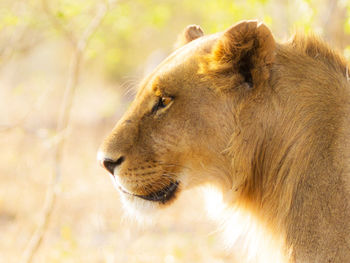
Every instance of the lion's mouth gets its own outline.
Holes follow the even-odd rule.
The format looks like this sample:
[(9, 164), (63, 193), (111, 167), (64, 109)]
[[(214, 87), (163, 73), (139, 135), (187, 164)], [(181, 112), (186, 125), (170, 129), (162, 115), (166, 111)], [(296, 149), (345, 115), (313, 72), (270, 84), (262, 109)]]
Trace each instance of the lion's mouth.
[(127, 192), (123, 189), (120, 187), (119, 187), (122, 192), (141, 198), (145, 200), (157, 202), (165, 203), (169, 201), (174, 197), (176, 192), (178, 188), (179, 182), (177, 181), (173, 182), (172, 181), (169, 185), (162, 189), (156, 192), (151, 193), (147, 195), (140, 195), (134, 194)]

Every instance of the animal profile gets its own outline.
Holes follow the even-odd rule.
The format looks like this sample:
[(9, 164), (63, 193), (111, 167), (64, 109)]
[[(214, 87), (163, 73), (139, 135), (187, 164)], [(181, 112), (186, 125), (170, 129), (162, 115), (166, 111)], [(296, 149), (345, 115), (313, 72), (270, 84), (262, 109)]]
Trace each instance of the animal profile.
[(177, 45), (177, 49), (143, 80), (133, 103), (115, 127), (102, 143), (98, 157), (100, 162), (109, 172), (126, 208), (140, 214), (152, 213), (173, 203), (182, 191), (201, 185), (210, 185), (221, 197), (221, 210), (215, 209), (215, 217), (225, 221), (225, 234), (229, 239), (239, 238), (256, 239), (254, 256), (242, 256), (241, 262), (311, 262), (319, 263), (350, 262), (350, 87), (348, 65), (344, 58), (317, 37), (298, 35), (284, 43), (277, 43), (268, 27), (256, 21), (242, 21), (223, 32), (205, 36), (201, 27), (193, 25), (186, 28)]

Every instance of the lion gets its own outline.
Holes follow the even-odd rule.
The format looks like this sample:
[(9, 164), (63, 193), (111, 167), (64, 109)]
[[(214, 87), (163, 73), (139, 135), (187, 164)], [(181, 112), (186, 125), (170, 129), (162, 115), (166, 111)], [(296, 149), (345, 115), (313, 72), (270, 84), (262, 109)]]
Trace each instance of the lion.
[[(285, 43), (277, 43), (268, 27), (256, 21), (242, 21), (223, 32), (205, 36), (199, 26), (187, 26), (179, 42), (181, 45), (148, 76), (142, 81), (135, 99), (128, 110), (102, 144), (99, 151), (98, 158), (103, 167), (107, 169), (127, 209), (142, 214), (152, 213), (166, 207), (176, 200), (183, 190), (202, 185), (208, 185), (221, 195), (221, 206), (215, 203), (215, 217), (224, 220), (227, 228), (226, 235), (230, 238), (247, 238), (255, 247), (254, 262), (350, 262), (350, 86), (348, 65), (344, 58), (316, 36), (305, 36), (298, 34)], [(253, 260), (247, 255), (246, 261)]]

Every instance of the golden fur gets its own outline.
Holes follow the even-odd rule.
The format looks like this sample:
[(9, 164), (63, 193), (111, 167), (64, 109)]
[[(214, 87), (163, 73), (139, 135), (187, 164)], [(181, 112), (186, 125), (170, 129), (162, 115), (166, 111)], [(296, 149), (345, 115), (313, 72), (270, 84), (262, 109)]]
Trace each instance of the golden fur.
[[(222, 216), (215, 216), (225, 220), (229, 230), (226, 235), (234, 237), (237, 229), (242, 228), (239, 212), (252, 220), (251, 226), (259, 226), (262, 241), (256, 249), (256, 260), (262, 262), (280, 262), (350, 262), (350, 176), (349, 172), (350, 152), (349, 116), (350, 88), (348, 67), (346, 61), (321, 40), (314, 36), (306, 37), (297, 34), (292, 41), (281, 44), (276, 43), (268, 27), (253, 21), (244, 21), (221, 33), (202, 37), (200, 28), (191, 26), (185, 31), (181, 47), (172, 54), (149, 76), (143, 81), (133, 104), (102, 144), (99, 159), (107, 166), (106, 160), (114, 162), (120, 160), (112, 170), (114, 182), (121, 192), (127, 209), (134, 205), (133, 211), (151, 212), (170, 204), (182, 190), (198, 185), (209, 184), (222, 193)], [(168, 186), (177, 182), (178, 186), (173, 196), (169, 198)], [(155, 193), (164, 196), (156, 201), (143, 200), (145, 196), (154, 198)], [(275, 256), (266, 252), (267, 238)], [(197, 34), (187, 32), (195, 29)]]

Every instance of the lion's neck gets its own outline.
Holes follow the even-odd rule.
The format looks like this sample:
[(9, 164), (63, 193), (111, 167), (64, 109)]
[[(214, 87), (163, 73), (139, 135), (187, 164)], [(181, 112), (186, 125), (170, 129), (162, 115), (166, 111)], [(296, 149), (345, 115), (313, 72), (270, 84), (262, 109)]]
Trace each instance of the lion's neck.
[[(307, 176), (299, 183), (294, 192), (287, 216), (284, 220), (287, 244), (293, 247), (293, 259), (297, 262), (302, 262), (314, 260), (310, 262), (350, 262), (350, 218), (349, 205), (350, 203), (349, 192), (346, 188), (346, 183), (343, 177), (344, 174), (341, 168), (336, 167), (326, 159), (319, 159), (313, 161), (310, 165)], [(320, 170), (324, 172), (314, 172)]]
[[(299, 160), (294, 156), (277, 155), (282, 159), (274, 165), (270, 164), (273, 172), (267, 175), (267, 166), (256, 167), (256, 172), (261, 172), (260, 176), (266, 176), (267, 178), (259, 181), (256, 174), (249, 183), (243, 184), (239, 190), (233, 189), (227, 190), (223, 197), (223, 203), (227, 205), (222, 207), (220, 218), (224, 220), (226, 240), (231, 241), (239, 240), (243, 237), (248, 242), (244, 244), (249, 244), (246, 251), (255, 259), (251, 262), (350, 262), (350, 228), (349, 220), (350, 216), (349, 209), (350, 199), (342, 177), (342, 169), (334, 166), (329, 155), (318, 158), (303, 157), (305, 165), (299, 159), (300, 168), (295, 162)], [(299, 172), (302, 176), (301, 180), (297, 181), (295, 176)], [(220, 207), (216, 205), (212, 205), (216, 210)], [(285, 148), (292, 153), (293, 149)], [(347, 250), (349, 253), (338, 253)], [(322, 174), (315, 171), (323, 170)]]
[[(328, 124), (326, 119), (323, 127), (315, 126), (317, 130), (307, 130), (297, 126), (291, 127), (290, 123), (285, 123), (283, 119), (281, 123), (266, 131), (250, 128), (243, 135), (243, 140), (236, 139), (234, 146), (238, 153), (234, 157), (235, 168), (238, 173), (237, 178), (243, 178), (238, 186), (239, 194), (237, 201), (237, 206), (248, 211), (277, 239), (284, 238), (285, 254), (291, 252), (291, 262), (302, 262), (312, 260), (311, 262), (350, 262), (350, 216), (349, 207), (350, 201), (348, 184), (349, 179), (344, 160), (339, 157), (339, 135), (334, 133), (334, 123)], [(339, 251), (348, 249), (348, 253), (343, 253), (339, 256)], [(254, 147), (249, 148), (247, 142), (252, 143)], [(325, 134), (333, 135), (325, 138)], [(293, 129), (293, 133), (289, 133), (290, 129)]]
[(326, 139), (322, 138), (322, 130), (319, 136), (312, 136), (304, 131), (283, 140), (278, 138), (278, 134), (271, 134), (275, 141), (269, 145), (268, 137), (257, 142), (257, 147), (251, 153), (251, 158), (247, 165), (251, 165), (251, 170), (242, 183), (240, 191), (239, 205), (247, 209), (274, 235), (278, 238), (284, 237), (285, 253), (291, 252), (290, 262), (350, 262), (350, 216), (349, 207), (350, 201), (348, 184), (349, 178), (346, 166), (336, 153), (339, 152), (338, 143), (332, 136)]

